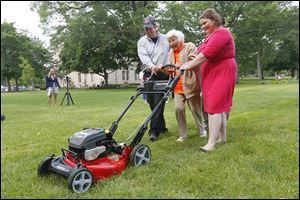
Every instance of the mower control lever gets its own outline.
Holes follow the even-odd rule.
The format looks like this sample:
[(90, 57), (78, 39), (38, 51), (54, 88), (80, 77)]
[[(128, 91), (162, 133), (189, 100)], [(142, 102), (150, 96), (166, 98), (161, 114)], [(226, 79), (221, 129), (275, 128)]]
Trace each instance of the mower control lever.
[[(175, 76), (175, 72), (177, 68), (178, 69), (180, 68), (175, 65), (171, 64), (168, 64), (161, 67), (162, 71), (163, 70), (168, 67), (172, 68), (174, 69), (169, 69), (168, 72), (171, 76)], [(180, 69), (180, 74), (181, 76), (184, 72), (184, 69)]]

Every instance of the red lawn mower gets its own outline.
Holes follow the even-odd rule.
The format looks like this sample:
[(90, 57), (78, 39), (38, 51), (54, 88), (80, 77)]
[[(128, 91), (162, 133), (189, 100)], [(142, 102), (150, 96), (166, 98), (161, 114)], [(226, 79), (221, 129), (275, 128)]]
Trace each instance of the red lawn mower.
[[(68, 139), (68, 149), (62, 149), (62, 156), (57, 157), (53, 154), (43, 160), (38, 167), (37, 172), (39, 176), (45, 176), (51, 173), (56, 173), (68, 178), (68, 187), (76, 193), (82, 193), (88, 191), (91, 185), (99, 180), (107, 178), (120, 173), (125, 169), (128, 164), (135, 166), (139, 166), (149, 163), (151, 159), (151, 152), (149, 147), (143, 144), (139, 144), (144, 134), (147, 129), (147, 125), (158, 108), (167, 100), (168, 96), (174, 89), (183, 71), (180, 71), (180, 76), (175, 76), (175, 71), (176, 67), (173, 65), (166, 65), (161, 68), (170, 74), (170, 80), (158, 81), (152, 81), (151, 76), (142, 84), (137, 89), (137, 94), (131, 97), (131, 101), (121, 115), (112, 125), (109, 129), (97, 128), (86, 128), (76, 133)], [(112, 138), (117, 129), (119, 122), (140, 94), (149, 94), (151, 93), (161, 93), (165, 95), (162, 98), (146, 119), (137, 129), (136, 134), (131, 143), (127, 145), (125, 142), (121, 143), (118, 143)]]

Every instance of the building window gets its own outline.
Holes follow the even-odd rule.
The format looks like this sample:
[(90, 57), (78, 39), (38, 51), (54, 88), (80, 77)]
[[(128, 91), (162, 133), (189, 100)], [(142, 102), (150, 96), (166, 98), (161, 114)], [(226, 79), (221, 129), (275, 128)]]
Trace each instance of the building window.
[(78, 82), (81, 83), (81, 74), (82, 73), (78, 72)]
[(134, 79), (137, 80), (138, 80), (138, 75), (135, 71), (134, 73)]
[(122, 80), (124, 81), (128, 81), (129, 79), (129, 70), (123, 70), (122, 73)]
[(122, 74), (122, 79), (124, 82), (125, 78), (125, 71), (123, 69)]
[(87, 74), (84, 74), (84, 85), (86, 85), (87, 78)]

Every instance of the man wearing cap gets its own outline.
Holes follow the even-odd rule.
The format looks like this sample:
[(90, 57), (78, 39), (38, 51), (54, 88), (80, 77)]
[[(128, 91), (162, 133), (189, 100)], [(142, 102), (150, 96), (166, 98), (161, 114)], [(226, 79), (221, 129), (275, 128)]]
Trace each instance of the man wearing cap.
[[(144, 27), (146, 35), (140, 38), (137, 44), (138, 55), (143, 65), (143, 69), (146, 69), (144, 75), (145, 78), (149, 77), (152, 73), (152, 80), (167, 80), (169, 76), (160, 71), (161, 66), (168, 64), (168, 54), (170, 47), (167, 39), (165, 35), (158, 32), (159, 25), (157, 21), (153, 16), (149, 16), (144, 19)], [(155, 141), (159, 135), (167, 130), (163, 113), (165, 104), (162, 104), (161, 106), (153, 116), (150, 123), (149, 138), (151, 141)], [(153, 110), (157, 104), (162, 98), (164, 94), (147, 94), (147, 100), (150, 106), (151, 110)]]

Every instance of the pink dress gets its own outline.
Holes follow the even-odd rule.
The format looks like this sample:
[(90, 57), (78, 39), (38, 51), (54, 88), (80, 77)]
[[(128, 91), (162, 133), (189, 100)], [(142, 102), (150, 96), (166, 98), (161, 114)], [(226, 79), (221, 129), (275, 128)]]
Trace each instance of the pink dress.
[(229, 112), (231, 108), (236, 78), (236, 69), (237, 67), (235, 59), (235, 47), (233, 38), (231, 32), (227, 29), (223, 27), (220, 27), (211, 34), (208, 35), (198, 49), (198, 53), (202, 53), (208, 60), (204, 62), (201, 66), (202, 90), (204, 104), (204, 108), (205, 112), (212, 114), (225, 112)]

